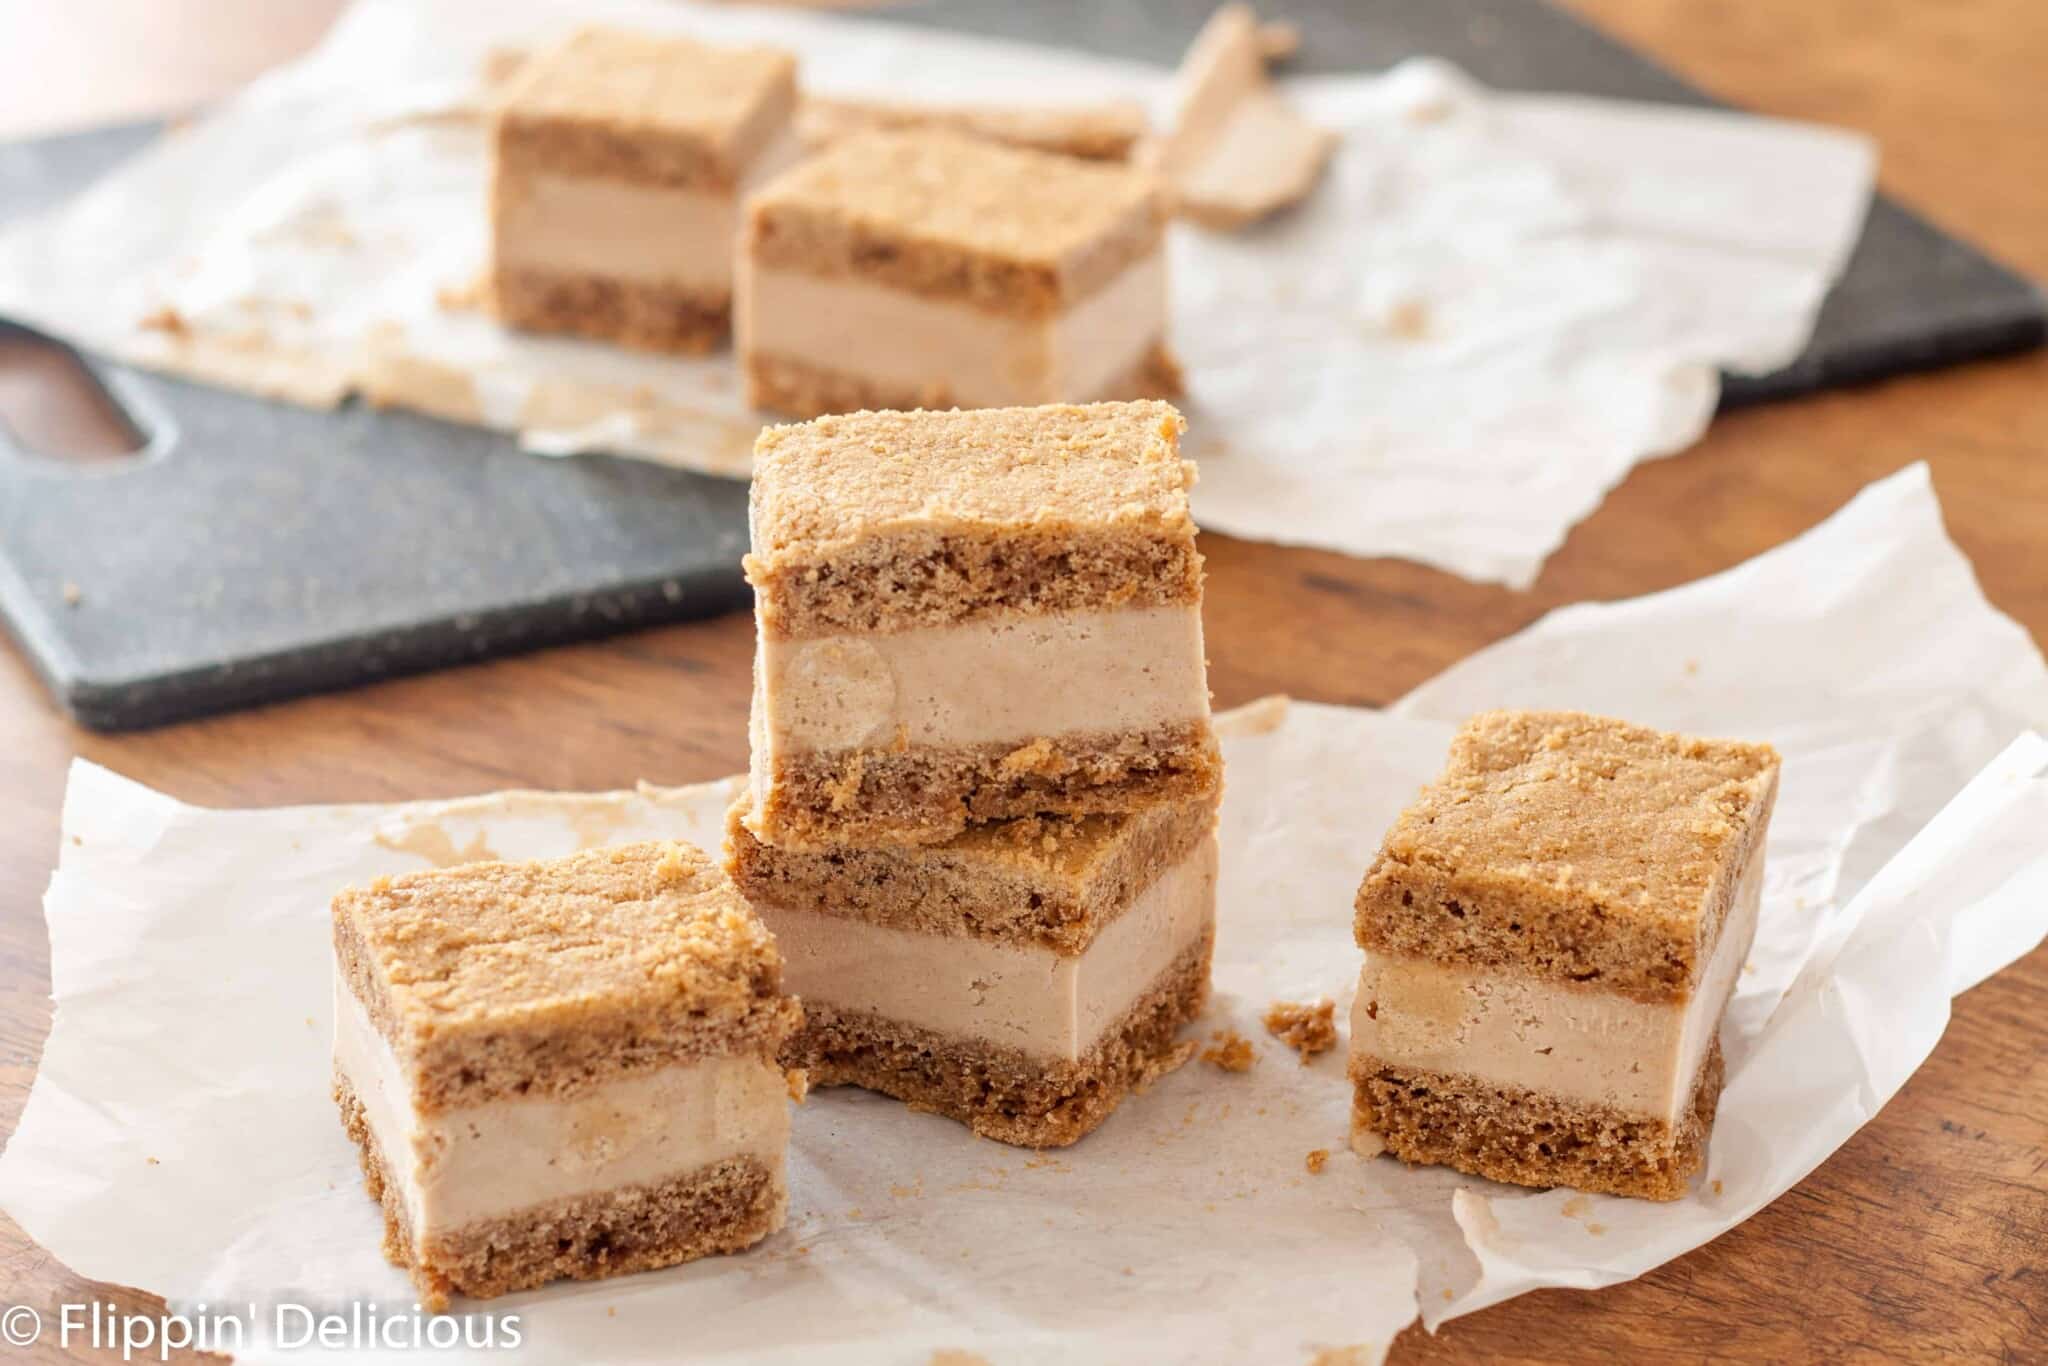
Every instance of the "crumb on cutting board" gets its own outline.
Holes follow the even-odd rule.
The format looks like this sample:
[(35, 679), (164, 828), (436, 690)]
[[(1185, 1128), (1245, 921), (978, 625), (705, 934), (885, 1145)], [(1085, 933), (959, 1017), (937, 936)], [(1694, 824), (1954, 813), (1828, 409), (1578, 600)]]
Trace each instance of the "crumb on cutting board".
[(1330, 1156), (1330, 1150), (1319, 1148), (1307, 1153), (1305, 1160), (1306, 1169), (1313, 1174), (1320, 1174), (1324, 1169)]

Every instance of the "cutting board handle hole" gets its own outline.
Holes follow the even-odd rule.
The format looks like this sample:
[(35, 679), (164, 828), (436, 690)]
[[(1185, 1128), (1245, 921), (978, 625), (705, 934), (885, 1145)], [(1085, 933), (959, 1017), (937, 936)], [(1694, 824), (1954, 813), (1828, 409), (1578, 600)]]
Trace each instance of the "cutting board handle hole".
[(88, 366), (69, 347), (31, 331), (0, 323), (0, 446), (46, 460), (95, 466), (139, 458), (149, 444), (146, 435)]

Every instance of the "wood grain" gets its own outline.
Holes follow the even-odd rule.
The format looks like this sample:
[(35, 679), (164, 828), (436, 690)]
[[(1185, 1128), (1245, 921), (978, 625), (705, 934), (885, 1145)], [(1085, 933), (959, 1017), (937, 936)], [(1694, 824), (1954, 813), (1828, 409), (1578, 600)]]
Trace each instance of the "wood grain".
[[(1547, 1291), (1400, 1341), (1396, 1361), (2044, 1359), (2048, 1345), (2048, 953), (2038, 953), (1959, 1000), (1948, 1036), (1896, 1100), (1803, 1184), (1733, 1233), (1635, 1282), (1594, 1293)], [(2041, 638), (2048, 637), (2048, 355), (2035, 355), (1729, 414), (1689, 453), (1640, 467), (1570, 539), (1527, 595), (1478, 586), (1409, 564), (1286, 550), (1211, 537), (1208, 623), (1217, 701), (1229, 706), (1273, 690), (1340, 703), (1380, 704), (1558, 604), (1650, 592), (1728, 567), (1815, 524), (1869, 481), (1926, 458), (1955, 536), (1976, 563), (1987, 595)], [(751, 631), (732, 617), (123, 737), (90, 736), (65, 724), (14, 652), (0, 648), (0, 787), (11, 799), (0, 833), (0, 1134), (13, 1130), (47, 1029), (47, 948), (38, 900), (53, 861), (66, 760), (80, 754), (193, 802), (244, 805), (450, 795), (514, 785), (582, 789), (709, 778), (742, 766)], [(1724, 98), (1761, 110), (1858, 125), (1882, 140), (1886, 188), (2038, 277), (2048, 276), (2048, 188), (2040, 134), (2048, 122), (2048, 11), (2035, 0), (1977, 0), (1940, 6), (1817, 0), (1798, 6), (1724, 0), (1576, 0), (1578, 8)], [(0, 1299), (41, 1308), (111, 1292), (79, 1282), (0, 1218)]]

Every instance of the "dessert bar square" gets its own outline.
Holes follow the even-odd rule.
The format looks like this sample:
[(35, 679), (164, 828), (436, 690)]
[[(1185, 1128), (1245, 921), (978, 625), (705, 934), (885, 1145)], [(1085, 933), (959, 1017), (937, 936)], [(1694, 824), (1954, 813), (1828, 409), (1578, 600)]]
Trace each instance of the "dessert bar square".
[(702, 352), (724, 340), (731, 312), (733, 246), (743, 192), (796, 158), (799, 147), (791, 126), (796, 100), (794, 59), (771, 49), (716, 49), (684, 39), (590, 28), (530, 60), (509, 85), (495, 113), (491, 137), (492, 296), (499, 316), (515, 328), (585, 335), (644, 349)]
[(958, 412), (863, 413), (765, 429), (757, 443), (747, 575), (755, 590), (757, 623), (749, 829), (778, 846), (944, 842), (973, 821), (1124, 810), (1161, 796), (1205, 796), (1217, 787), (1221, 768), (1210, 720), (1201, 620), (1202, 570), (1187, 498), (1194, 471), (1177, 453), (1182, 420), (1167, 403), (1152, 402)]
[(1016, 405), (1173, 395), (1180, 381), (1165, 346), (1167, 297), (1163, 242), (1167, 215), (1158, 186), (1148, 174), (1122, 166), (1004, 145), (951, 130), (926, 128), (858, 134), (837, 142), (765, 185), (748, 203), (737, 272), (735, 334), (751, 403), (796, 415), (888, 408)]
[(1475, 717), (1458, 732), (1446, 767), (1390, 830), (1356, 897), (1355, 935), (1366, 956), (1351, 1023), (1356, 1140), (1414, 1162), (1444, 1164), (1497, 1180), (1674, 1200), (1701, 1165), (1722, 1081), (1718, 1027), (1757, 928), (1766, 835), (1780, 764), (1769, 746), (1686, 737), (1572, 712), (1492, 712)]
[(1175, 1037), (1206, 1000), (1213, 935), (1217, 862), (1214, 798), (1156, 801), (1126, 816), (1031, 817), (979, 826), (936, 848), (850, 848), (807, 854), (764, 846), (750, 834), (736, 805), (728, 829), (727, 867), (787, 957), (790, 988), (804, 997), (805, 1025), (784, 1049), (784, 1062), (807, 1069), (813, 1085), (859, 1085), (959, 1121), (985, 1137), (1030, 1147), (1065, 1146), (1096, 1128), (1132, 1091), (1186, 1059)]
[(781, 990), (781, 961), (772, 939), (725, 876), (691, 846), (653, 842), (587, 852), (553, 862), (477, 864), (387, 879), (339, 894), (333, 905), (335, 972), (334, 1088), (348, 1136), (358, 1144), (367, 1188), (385, 1211), (385, 1253), (409, 1271), (424, 1301), (437, 1309), (454, 1293), (487, 1298), (560, 1278), (595, 1279), (746, 1248), (782, 1225), (789, 1083), (776, 1057), (802, 1013)]

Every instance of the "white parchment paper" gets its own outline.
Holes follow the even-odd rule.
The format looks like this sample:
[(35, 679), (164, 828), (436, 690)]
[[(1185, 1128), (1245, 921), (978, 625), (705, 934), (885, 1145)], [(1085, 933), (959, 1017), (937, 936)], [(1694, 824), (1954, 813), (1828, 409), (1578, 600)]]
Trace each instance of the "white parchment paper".
[[(1195, 510), (1206, 526), (1259, 539), (1418, 559), (1468, 576), (1526, 585), (1562, 538), (1637, 461), (1690, 445), (1715, 410), (1719, 368), (1765, 372), (1796, 357), (1858, 234), (1873, 178), (1873, 148), (1858, 136), (1783, 121), (1623, 102), (1490, 94), (1444, 64), (1419, 60), (1384, 75), (1292, 81), (1288, 95), (1343, 138), (1324, 181), (1302, 208), (1240, 235), (1176, 226), (1171, 237), (1173, 339), (1189, 373), (1190, 450), (1205, 468)], [(477, 311), (470, 290), (486, 260), (480, 72), (492, 52), (533, 46), (575, 23), (602, 20), (794, 49), (806, 87), (821, 93), (989, 103), (1142, 99), (1165, 117), (1167, 72), (1063, 51), (826, 16), (617, 0), (563, 7), (535, 0), (487, 4), (360, 0), (318, 50), (136, 159), (66, 209), (0, 236), (0, 310), (139, 363), (320, 406), (350, 394), (520, 433), (529, 450), (560, 455), (600, 448), (743, 477), (761, 416), (745, 409), (729, 354), (690, 361), (507, 333)]]
[[(1942, 525), (1922, 466), (1875, 485), (1818, 530), (1729, 573), (1644, 600), (1567, 609), (1456, 667), (1385, 713), (1269, 700), (1229, 715), (1215, 1002), (1197, 1033), (1230, 1027), (1258, 1041), (1258, 1062), (1241, 1076), (1195, 1062), (1135, 1099), (1075, 1149), (1034, 1156), (853, 1090), (817, 1093), (795, 1114), (790, 1227), (753, 1253), (610, 1282), (556, 1287), (492, 1303), (523, 1318), (527, 1361), (816, 1360), (920, 1363), (939, 1348), (981, 1351), (992, 1363), (1305, 1360), (1324, 1348), (1363, 1345), (1370, 1360), (1419, 1312), (1430, 1325), (1541, 1285), (1597, 1286), (1636, 1275), (1725, 1231), (1798, 1181), (1875, 1113), (1936, 1045), (1954, 995), (2032, 949), (2048, 929), (2048, 670), (2025, 632), (1987, 605)], [(1258, 1027), (1270, 1001), (1329, 995), (1348, 1007), (1359, 961), (1350, 937), (1351, 896), (1385, 825), (1440, 764), (1454, 723), (1475, 708), (1505, 704), (1586, 706), (1653, 723), (1775, 742), (1787, 761), (1769, 848), (1762, 926), (1723, 1034), (1730, 1074), (1704, 1177), (1674, 1205), (1520, 1190), (1350, 1153), (1342, 1050), (1302, 1065)], [(654, 835), (715, 844), (733, 782), (588, 796), (524, 793), (401, 805), (238, 811), (197, 810), (82, 762), (71, 775), (59, 867), (47, 895), (56, 1017), (21, 1125), (0, 1160), (0, 1207), (78, 1273), (194, 1302), (410, 1305), (407, 1283), (378, 1256), (379, 1224), (328, 1096), (328, 899), (341, 884), (462, 858), (539, 856)], [(1303, 1161), (1317, 1147), (1333, 1154), (1319, 1175)]]

